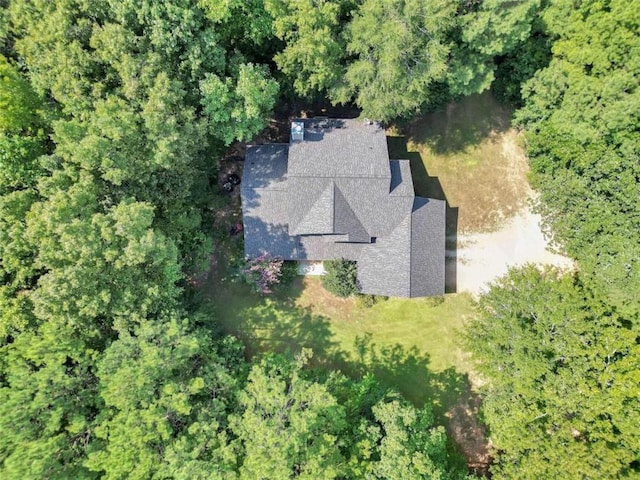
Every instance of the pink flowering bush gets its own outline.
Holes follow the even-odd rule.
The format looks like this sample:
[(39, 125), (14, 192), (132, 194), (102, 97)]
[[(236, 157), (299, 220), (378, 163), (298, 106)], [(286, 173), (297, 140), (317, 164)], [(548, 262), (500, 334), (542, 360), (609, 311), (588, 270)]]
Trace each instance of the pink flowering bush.
[(272, 287), (280, 283), (281, 279), (284, 261), (280, 258), (274, 257), (270, 257), (267, 253), (254, 258), (247, 259), (245, 263), (240, 270), (240, 277), (244, 279), (247, 283), (255, 287), (256, 292), (265, 295), (272, 293)]

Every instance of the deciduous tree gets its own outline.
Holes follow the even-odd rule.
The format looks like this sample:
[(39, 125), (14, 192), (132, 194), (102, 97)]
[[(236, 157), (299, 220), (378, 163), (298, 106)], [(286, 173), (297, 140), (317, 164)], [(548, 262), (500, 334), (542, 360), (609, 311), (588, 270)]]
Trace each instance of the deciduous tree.
[(512, 271), (492, 287), (480, 301), (481, 315), (468, 327), (467, 342), (485, 379), (483, 410), (498, 457), (492, 470), (496, 479), (534, 479), (631, 478), (638, 475), (637, 465), (639, 438), (636, 426), (640, 420), (637, 393), (640, 350), (637, 340), (639, 334), (637, 313), (632, 316), (623, 315), (604, 298), (572, 275), (561, 276), (552, 270), (541, 272), (530, 266), (518, 271)]

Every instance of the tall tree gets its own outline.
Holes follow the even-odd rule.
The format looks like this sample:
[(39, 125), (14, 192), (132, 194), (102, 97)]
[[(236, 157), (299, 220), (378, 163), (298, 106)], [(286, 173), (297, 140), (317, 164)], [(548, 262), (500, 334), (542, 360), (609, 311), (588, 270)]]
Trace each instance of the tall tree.
[(459, 20), (456, 34), (458, 47), (454, 53), (448, 80), (452, 93), (466, 96), (489, 86), (497, 72), (496, 85), (499, 94), (508, 100), (520, 100), (519, 90), (522, 83), (532, 77), (536, 70), (544, 65), (548, 58), (548, 47), (545, 35), (541, 33), (544, 28), (540, 18), (543, 8), (543, 0), (526, 0), (514, 2), (509, 0), (487, 0), (480, 2), (461, 2), (458, 12)]
[(380, 120), (386, 120), (413, 113), (426, 103), (433, 100), (434, 85), (446, 79), (448, 59), (453, 47), (447, 37), (455, 22), (456, 1), (440, 0), (425, 2), (418, 0), (401, 1), (395, 0), (365, 0), (347, 27), (347, 52), (355, 58), (347, 67), (344, 85), (334, 99), (340, 102), (348, 101), (352, 96), (363, 109), (363, 115)]
[(232, 428), (242, 445), (240, 479), (254, 479), (267, 478), (276, 480), (293, 478), (308, 479), (334, 479), (340, 476), (344, 460), (340, 452), (339, 434), (344, 429), (346, 422), (344, 410), (325, 386), (303, 378), (300, 371), (307, 359), (304, 353), (294, 365), (277, 359), (252, 368), (247, 385), (238, 397), (242, 413), (239, 417), (232, 418)]
[(268, 11), (274, 19), (274, 34), (285, 42), (283, 50), (275, 55), (274, 59), (280, 69), (292, 82), (297, 93), (306, 96), (321, 91), (333, 92), (334, 88), (341, 83), (344, 72), (345, 41), (341, 34), (351, 9), (355, 8), (355, 2), (351, 0), (266, 0), (265, 4)]
[(552, 59), (548, 67), (541, 70), (524, 87), (525, 107), (517, 113), (517, 118), (527, 130), (527, 150), (531, 160), (534, 184), (540, 189), (541, 195), (539, 207), (549, 234), (572, 256), (578, 260), (582, 269), (586, 272), (622, 306), (635, 301), (635, 293), (640, 287), (640, 192), (638, 154), (640, 142), (640, 79), (640, 59), (636, 53), (640, 48), (640, 15), (637, 3), (619, 0), (574, 2), (562, 0), (550, 3), (543, 17), (554, 40)]
[(239, 413), (231, 417), (230, 424), (239, 444), (240, 478), (255, 479), (359, 478), (392, 480), (429, 478), (434, 479), (463, 479), (467, 474), (458, 468), (447, 450), (446, 436), (443, 427), (433, 427), (433, 417), (429, 408), (417, 409), (398, 398), (397, 394), (384, 389), (370, 375), (355, 383), (336, 371), (321, 379), (305, 366), (310, 352), (303, 351), (293, 362), (276, 356), (268, 356), (251, 369), (246, 387), (239, 394)]
[(236, 389), (238, 357), (220, 358), (218, 345), (207, 331), (194, 329), (187, 319), (162, 316), (156, 320), (142, 323), (130, 333), (122, 332), (117, 340), (111, 344), (99, 361), (97, 373), (100, 379), (100, 394), (106, 404), (96, 419), (94, 446), (86, 463), (90, 469), (104, 474), (106, 478), (149, 478), (157, 476), (168, 478), (182, 477), (195, 478), (225, 478), (224, 473), (217, 477), (212, 471), (232, 473), (235, 463), (233, 453), (220, 429), (226, 425), (226, 415)]
[[(179, 284), (185, 270), (207, 246), (200, 226), (208, 176), (214, 173), (216, 152), (230, 138), (218, 131), (227, 124), (207, 119), (199, 83), (209, 74), (220, 76), (233, 88), (242, 114), (228, 120), (245, 136), (260, 129), (271, 105), (260, 97), (262, 86), (270, 99), (277, 94), (262, 68), (253, 65), (218, 33), (216, 25), (194, 1), (178, 0), (167, 2), (14, 0), (6, 11), (12, 59), (19, 59), (21, 71), (2, 58), (0, 162), (8, 168), (0, 174), (0, 280), (0, 399), (1, 403), (0, 476), (11, 478), (96, 478), (101, 472), (112, 477), (156, 470), (157, 449), (149, 437), (159, 435), (170, 466), (184, 476), (217, 462), (202, 449), (224, 435), (218, 423), (225, 408), (210, 400), (217, 395), (233, 400), (232, 394), (216, 387), (215, 374), (225, 375), (224, 361), (207, 353), (216, 349), (214, 341), (200, 332), (201, 342), (195, 342), (193, 327), (183, 326)], [(138, 386), (143, 391), (129, 402), (120, 401), (104, 385), (112, 388)], [(136, 471), (128, 451), (127, 425), (135, 431), (141, 470)], [(128, 359), (140, 377), (116, 363), (118, 358)], [(58, 119), (40, 115), (42, 98)], [(164, 367), (173, 353), (180, 362), (173, 370)], [(215, 394), (200, 384), (206, 378)], [(157, 416), (164, 407), (171, 418)]]
[(542, 272), (531, 266), (512, 272), (495, 284), (480, 302), (481, 314), (469, 327), (466, 339), (480, 370), (485, 377), (483, 415), (491, 431), (491, 439), (499, 456), (492, 470), (495, 479), (534, 479), (635, 478), (639, 475), (638, 462), (640, 439), (636, 426), (640, 420), (637, 391), (640, 367), (640, 355), (638, 314), (625, 316), (577, 278), (569, 275), (561, 277), (553, 270)]
[(516, 50), (525, 43), (540, 12), (541, 0), (510, 2), (499, 0), (484, 2), (459, 2), (455, 0), (436, 0), (427, 2), (416, 0), (325, 0), (319, 1), (267, 0), (267, 9), (274, 19), (275, 34), (285, 42), (283, 50), (274, 57), (278, 67), (292, 81), (296, 92), (309, 97), (322, 91), (335, 103), (354, 102), (363, 109), (364, 116), (380, 120), (389, 120), (413, 114), (422, 109), (435, 107), (453, 98), (487, 90), (493, 81), (497, 57), (506, 55)]
[(36, 159), (45, 152), (45, 135), (43, 131), (45, 124), (41, 117), (42, 101), (36, 94), (29, 83), (20, 73), (4, 56), (0, 55), (0, 194), (34, 185), (39, 167)]

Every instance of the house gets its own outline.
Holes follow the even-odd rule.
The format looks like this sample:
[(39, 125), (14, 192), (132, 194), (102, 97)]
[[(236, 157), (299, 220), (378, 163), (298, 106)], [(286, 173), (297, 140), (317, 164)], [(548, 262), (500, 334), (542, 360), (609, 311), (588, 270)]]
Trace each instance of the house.
[(311, 118), (292, 121), (290, 144), (253, 145), (247, 148), (241, 191), (246, 255), (251, 258), (265, 253), (289, 260), (324, 260), (340, 258), (356, 261), (359, 288), (362, 293), (402, 297), (443, 295), (445, 282), (445, 201), (415, 196), (409, 160), (389, 160), (385, 131), (379, 125), (368, 121), (345, 119)]

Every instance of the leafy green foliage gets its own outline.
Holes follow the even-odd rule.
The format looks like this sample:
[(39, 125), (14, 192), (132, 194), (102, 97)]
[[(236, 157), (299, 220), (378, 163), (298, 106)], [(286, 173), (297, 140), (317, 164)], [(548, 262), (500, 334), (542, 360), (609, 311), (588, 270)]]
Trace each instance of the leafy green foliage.
[(324, 261), (324, 267), (327, 273), (322, 278), (322, 284), (328, 291), (340, 297), (348, 297), (357, 294), (359, 290), (357, 283), (357, 266), (356, 262), (340, 259)]
[[(210, 245), (201, 225), (205, 209), (214, 204), (207, 186), (223, 146), (237, 139), (247, 139), (263, 127), (279, 91), (266, 66), (259, 61), (269, 49), (272, 16), (258, 2), (154, 1), (14, 0), (2, 12), (1, 42), (10, 59), (20, 59), (20, 70), (4, 57), (0, 59), (0, 412), (0, 477), (5, 478), (258, 478), (324, 478), (353, 477), (352, 472), (384, 471), (397, 453), (422, 458), (403, 469), (408, 475), (422, 471), (427, 459), (435, 471), (448, 471), (448, 460), (438, 454), (443, 439), (438, 429), (420, 420), (431, 416), (399, 402), (387, 413), (383, 403), (374, 415), (369, 394), (358, 404), (348, 392), (382, 389), (354, 384), (340, 375), (316, 375), (299, 363), (267, 359), (250, 370), (238, 341), (220, 335), (209, 313), (188, 302), (181, 287)], [(390, 429), (396, 411), (403, 415), (399, 428)], [(432, 439), (427, 442), (412, 427), (414, 423)]]
[[(500, 80), (518, 93), (521, 82), (529, 78), (545, 60), (539, 60), (531, 48), (537, 44), (532, 41), (542, 4), (542, 0), (527, 0), (515, 2), (502, 0), (488, 0), (480, 2), (464, 2), (459, 10), (459, 19), (456, 31), (457, 46), (452, 55), (451, 65), (448, 75), (448, 85), (453, 95), (467, 95), (484, 90), (492, 84), (495, 75), (496, 63), (509, 72), (500, 71)], [(529, 65), (533, 65), (533, 71)]]
[(297, 261), (290, 261), (284, 260), (281, 271), (280, 284), (284, 286), (290, 285), (298, 276), (298, 265)]
[(10, 57), (23, 59), (26, 77), (2, 58), (2, 111), (0, 197), (0, 274), (3, 284), (0, 290), (0, 392), (1, 406), (0, 475), (9, 478), (82, 478), (109, 477), (148, 478), (162, 467), (164, 475), (205, 476), (206, 464), (229, 457), (220, 426), (227, 414), (227, 401), (211, 402), (216, 395), (232, 401), (239, 357), (233, 348), (216, 356), (226, 341), (197, 330), (180, 308), (182, 273), (196, 263), (206, 241), (200, 229), (202, 210), (209, 199), (206, 186), (215, 166), (209, 160), (228, 137), (210, 129), (203, 115), (200, 82), (207, 74), (223, 76), (240, 96), (244, 115), (234, 117), (238, 133), (260, 129), (267, 105), (260, 103), (257, 71), (264, 72), (223, 43), (203, 11), (189, 1), (153, 2), (36, 1), (12, 1), (7, 11), (15, 48)]
[(454, 24), (456, 3), (450, 0), (424, 1), (366, 0), (360, 7), (347, 28), (347, 52), (356, 59), (348, 65), (345, 77), (345, 86), (335, 98), (338, 102), (346, 102), (353, 96), (357, 104), (362, 106), (364, 116), (381, 120), (387, 120), (416, 111), (424, 104), (429, 102), (433, 84), (444, 81), (447, 69), (447, 62), (452, 46), (447, 39), (447, 34)]
[(640, 351), (637, 313), (626, 317), (607, 303), (606, 299), (572, 276), (559, 277), (555, 271), (540, 272), (532, 266), (512, 272), (494, 286), (480, 301), (481, 316), (469, 325), (467, 343), (479, 363), (478, 368), (488, 381), (485, 387), (484, 417), (491, 430), (492, 441), (500, 454), (493, 470), (496, 479), (518, 478), (523, 479), (551, 478), (566, 479), (599, 478), (630, 478), (637, 474), (637, 465), (639, 438), (636, 426), (640, 420), (636, 405)]
[(29, 84), (20, 74), (16, 68), (8, 62), (6, 58), (0, 55), (0, 194), (9, 191), (33, 185), (39, 169), (36, 158), (45, 153), (43, 123), (40, 114), (42, 103)]
[(446, 449), (446, 437), (442, 428), (434, 428), (430, 410), (414, 408), (382, 389), (370, 375), (359, 382), (352, 382), (342, 375), (333, 373), (324, 381), (317, 381), (304, 366), (310, 360), (310, 351), (303, 351), (293, 363), (277, 356), (268, 356), (251, 370), (246, 387), (239, 393), (240, 413), (231, 417), (230, 424), (240, 443), (240, 478), (250, 479), (264, 477), (275, 479), (304, 478), (367, 478), (384, 480), (430, 478), (463, 479), (464, 473), (451, 466), (451, 460)]
[(234, 139), (247, 140), (263, 128), (267, 119), (265, 115), (273, 109), (278, 91), (278, 85), (274, 80), (269, 80), (266, 69), (249, 64), (240, 67), (237, 82), (234, 89), (234, 80), (230, 78), (224, 82), (218, 77), (214, 75), (209, 75), (201, 82), (200, 87), (203, 97), (202, 103), (209, 118), (209, 127), (212, 133), (221, 137), (228, 146)]
[[(425, 108), (434, 108), (456, 97), (484, 91), (492, 84), (497, 59), (513, 53), (514, 60), (524, 45), (529, 47), (538, 45), (529, 41), (532, 31), (539, 32), (539, 16), (542, 6), (541, 0), (514, 2), (495, 0), (480, 2), (459, 2), (451, 0), (422, 1), (418, 0), (327, 0), (319, 1), (267, 0), (267, 9), (273, 17), (275, 33), (285, 44), (283, 50), (274, 57), (278, 67), (292, 81), (296, 92), (307, 97), (320, 92), (326, 93), (333, 103), (355, 102), (362, 110), (363, 116), (385, 121), (408, 116)], [(520, 59), (511, 67), (519, 76), (511, 84), (528, 79), (534, 72), (527, 65), (539, 66), (543, 60)]]
[(536, 16), (540, 11), (542, 0), (527, 0), (516, 2), (505, 0), (486, 0), (478, 3), (478, 7), (462, 14), (461, 19), (462, 41), (475, 51), (488, 56), (500, 55), (512, 51), (529, 38), (531, 33), (532, 24)]
[(531, 160), (534, 182), (541, 192), (539, 208), (548, 231), (565, 250), (580, 262), (580, 267), (622, 303), (632, 298), (640, 286), (640, 224), (637, 146), (640, 142), (640, 132), (637, 112), (640, 71), (640, 62), (637, 55), (627, 54), (640, 48), (640, 16), (627, 2), (614, 0), (605, 3), (585, 2), (577, 6), (568, 1), (553, 2), (543, 14), (551, 34), (556, 38), (552, 48), (553, 56), (549, 66), (539, 71), (524, 88), (525, 107), (517, 113), (518, 120), (527, 128), (527, 150)]
[[(141, 323), (132, 334), (124, 333), (106, 350), (98, 365), (98, 375), (100, 379), (100, 394), (106, 406), (98, 417), (95, 432), (97, 440), (86, 464), (91, 470), (107, 472), (112, 477), (147, 478), (166, 469), (190, 470), (205, 462), (214, 462), (223, 470), (228, 447), (223, 437), (218, 437), (215, 426), (226, 422), (227, 404), (236, 388), (235, 371), (225, 368), (224, 361), (218, 355), (216, 343), (204, 329), (194, 330), (186, 320), (173, 317)], [(197, 445), (209, 441), (210, 447), (201, 450)], [(169, 448), (171, 453), (163, 456), (164, 448)], [(193, 450), (183, 451), (190, 443)]]
[(330, 90), (341, 82), (344, 71), (342, 64), (344, 53), (345, 43), (340, 33), (348, 10), (353, 7), (353, 0), (265, 0), (266, 8), (275, 20), (273, 24), (275, 35), (286, 43), (284, 49), (274, 57), (279, 69), (290, 78), (297, 93), (307, 96), (317, 91)]
[(21, 77), (17, 69), (10, 64), (4, 56), (0, 55), (0, 130), (5, 132), (18, 133), (31, 129), (38, 120), (38, 114), (37, 110), (41, 103), (27, 81)]
[(523, 102), (521, 92), (522, 86), (527, 80), (531, 79), (538, 70), (548, 65), (551, 57), (551, 40), (541, 32), (534, 32), (529, 39), (521, 44), (518, 48), (499, 59), (496, 70), (496, 78), (492, 86), (493, 91), (500, 100), (521, 107)]
[(231, 419), (231, 426), (243, 447), (240, 479), (270, 478), (275, 480), (292, 478), (311, 479), (330, 479), (339, 477), (342, 460), (339, 449), (338, 435), (346, 426), (344, 411), (324, 385), (302, 378), (300, 368), (306, 360), (304, 356), (298, 360), (298, 365), (271, 365), (267, 362), (253, 368), (249, 375), (247, 386), (238, 396), (243, 415)]

